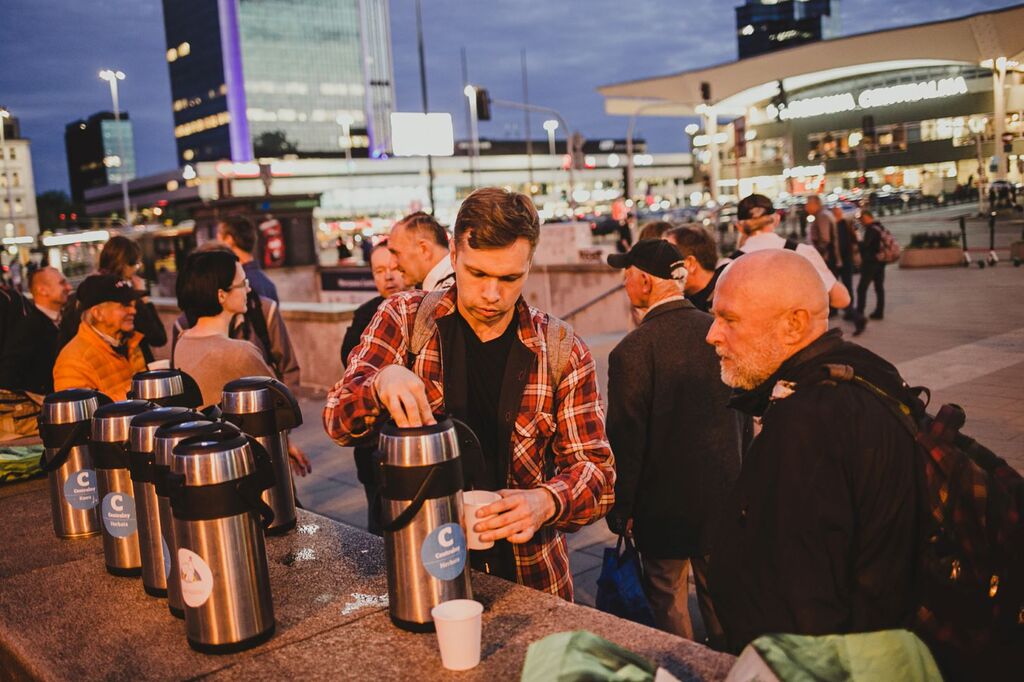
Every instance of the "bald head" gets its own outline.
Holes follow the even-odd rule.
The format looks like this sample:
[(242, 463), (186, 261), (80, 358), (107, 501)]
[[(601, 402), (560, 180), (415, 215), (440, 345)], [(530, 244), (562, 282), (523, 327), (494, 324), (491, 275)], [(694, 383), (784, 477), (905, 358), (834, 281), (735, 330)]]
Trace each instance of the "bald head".
[(67, 301), (71, 288), (64, 275), (54, 268), (48, 266), (39, 269), (32, 274), (29, 285), (35, 305), (58, 313)]
[(808, 260), (791, 250), (778, 249), (753, 252), (738, 259), (723, 272), (716, 287), (713, 310), (716, 319), (706, 339), (716, 348), (721, 360), (723, 381), (732, 386), (747, 389), (754, 388), (773, 374), (785, 360), (820, 337), (828, 329), (828, 296), (820, 276)]

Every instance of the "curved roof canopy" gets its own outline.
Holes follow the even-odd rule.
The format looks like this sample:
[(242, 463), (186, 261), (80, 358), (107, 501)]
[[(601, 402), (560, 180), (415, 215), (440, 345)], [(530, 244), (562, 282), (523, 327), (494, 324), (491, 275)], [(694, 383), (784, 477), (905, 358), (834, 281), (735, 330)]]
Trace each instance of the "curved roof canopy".
[(816, 84), (868, 73), (944, 64), (976, 64), (1004, 57), (1011, 63), (1024, 63), (1024, 3), (1009, 8), (948, 20), (855, 35), (811, 43), (742, 60), (674, 74), (602, 86), (597, 89), (605, 98), (605, 113), (616, 115), (682, 116), (694, 114), (701, 103), (701, 82), (711, 83), (712, 103), (721, 114), (740, 113), (751, 104), (771, 97), (778, 92), (779, 80), (790, 91)]

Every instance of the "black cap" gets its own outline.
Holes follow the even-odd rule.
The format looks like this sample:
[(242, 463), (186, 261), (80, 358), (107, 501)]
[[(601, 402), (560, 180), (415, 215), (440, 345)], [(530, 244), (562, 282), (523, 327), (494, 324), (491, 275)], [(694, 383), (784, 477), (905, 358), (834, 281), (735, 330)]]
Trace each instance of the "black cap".
[(114, 275), (101, 274), (87, 277), (79, 286), (77, 292), (78, 300), (84, 310), (99, 304), (107, 302), (115, 302), (127, 305), (134, 301), (142, 296), (142, 292), (136, 291), (129, 280), (122, 279)]
[(629, 252), (621, 254), (610, 254), (607, 258), (607, 262), (612, 268), (623, 269), (633, 266), (655, 277), (662, 279), (680, 279), (684, 271), (682, 267), (683, 257), (674, 245), (667, 241), (660, 239), (649, 239), (639, 241), (633, 245)]
[(775, 209), (773, 202), (767, 196), (759, 194), (751, 194), (740, 201), (737, 208), (737, 220), (747, 220), (760, 217), (774, 213)]

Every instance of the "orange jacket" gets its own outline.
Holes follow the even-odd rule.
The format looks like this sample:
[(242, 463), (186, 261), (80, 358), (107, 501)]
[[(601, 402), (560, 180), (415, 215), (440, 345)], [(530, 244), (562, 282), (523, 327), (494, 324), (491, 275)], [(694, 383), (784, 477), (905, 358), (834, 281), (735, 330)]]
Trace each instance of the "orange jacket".
[(87, 324), (82, 323), (75, 337), (60, 351), (54, 367), (54, 391), (72, 388), (90, 388), (98, 390), (117, 402), (126, 399), (133, 374), (146, 370), (146, 364), (139, 344), (143, 337), (142, 333), (134, 332), (126, 341), (129, 351), (127, 359), (120, 355)]

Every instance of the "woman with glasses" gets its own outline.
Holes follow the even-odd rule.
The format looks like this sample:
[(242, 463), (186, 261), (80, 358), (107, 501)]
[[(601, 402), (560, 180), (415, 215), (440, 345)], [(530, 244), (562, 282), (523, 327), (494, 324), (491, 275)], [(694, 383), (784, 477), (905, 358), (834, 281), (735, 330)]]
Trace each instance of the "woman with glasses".
[[(135, 330), (143, 334), (143, 339), (140, 346), (147, 364), (153, 361), (154, 357), (151, 349), (164, 346), (167, 342), (166, 330), (149, 296), (148, 288), (144, 279), (138, 275), (142, 262), (142, 250), (138, 243), (124, 236), (114, 235), (104, 245), (99, 256), (97, 274), (115, 275), (132, 283), (135, 290), (144, 294), (136, 303)], [(77, 334), (81, 316), (76, 294), (71, 294), (61, 313), (60, 330), (58, 336), (58, 352)]]
[(189, 256), (176, 284), (178, 304), (186, 316), (190, 326), (182, 333), (174, 347), (170, 364), (193, 377), (201, 389), (204, 407), (219, 403), (223, 386), (230, 381), (246, 376), (274, 376), (273, 370), (266, 364), (260, 352), (251, 342), (229, 338), (230, 323), (234, 317), (245, 313), (249, 284), (241, 264), (233, 253), (221, 250), (195, 251)]

